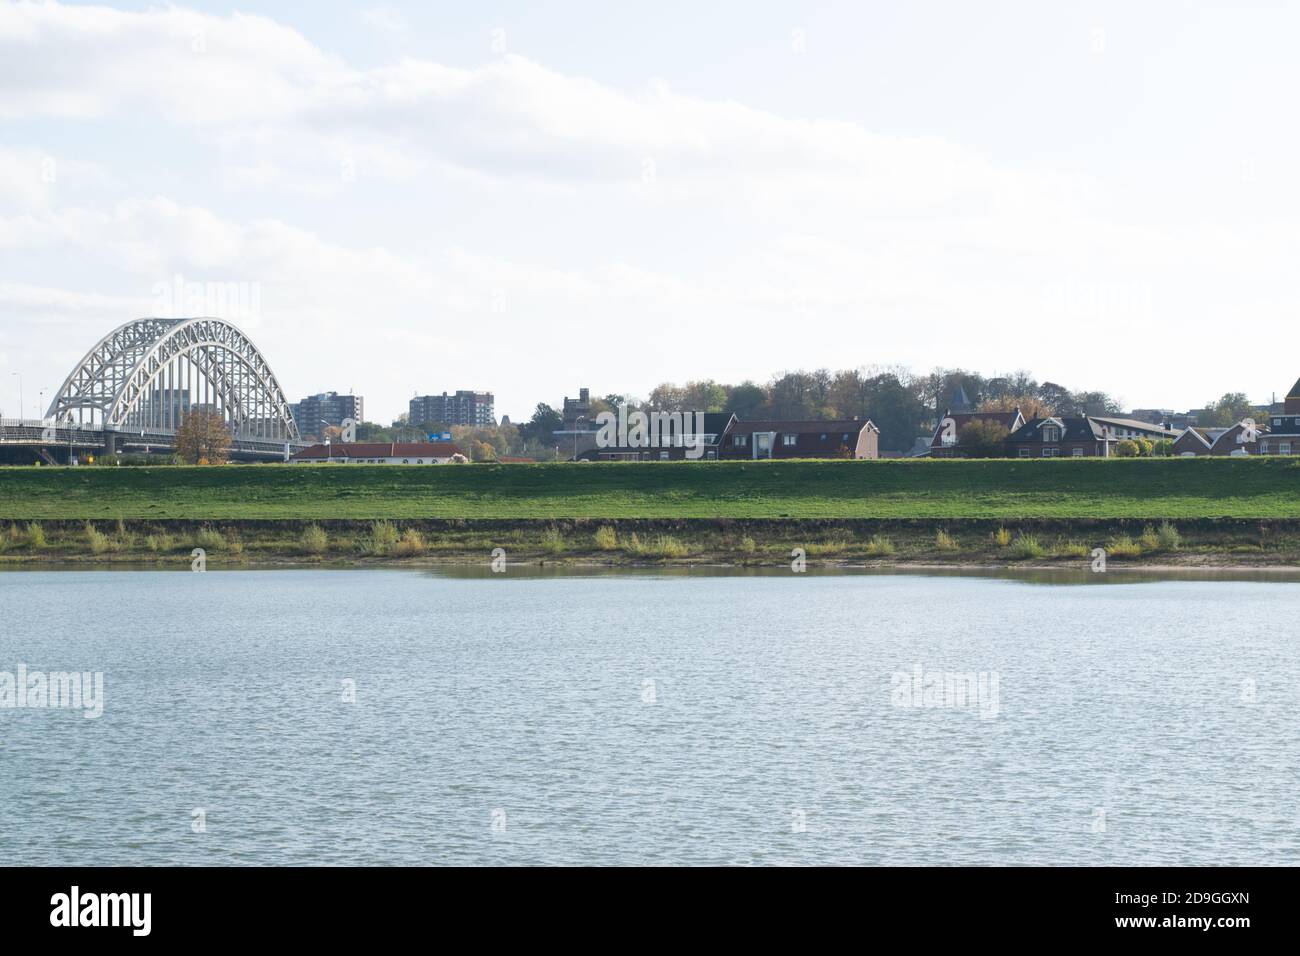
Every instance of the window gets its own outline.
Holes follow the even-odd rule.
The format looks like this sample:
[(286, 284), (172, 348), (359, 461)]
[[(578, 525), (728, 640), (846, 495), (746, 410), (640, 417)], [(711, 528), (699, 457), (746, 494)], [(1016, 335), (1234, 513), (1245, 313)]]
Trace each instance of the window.
[(782, 436), (784, 446), (795, 446), (797, 439), (797, 435), (791, 434), (786, 434)]
[(669, 460), (669, 453), (666, 449), (659, 452), (659, 460)]
[(829, 436), (825, 433), (821, 433), (818, 439), (822, 442), (825, 442)]
[(715, 450), (710, 449), (706, 451), (706, 459), (716, 459), (717, 455)]
[(1057, 442), (1061, 440), (1061, 432), (1059, 427), (1055, 426), (1045, 426), (1042, 431), (1042, 440), (1045, 442)]
[(1285, 442), (1280, 442), (1278, 446), (1278, 454), (1283, 455), (1290, 455), (1292, 452), (1292, 446), (1291, 442), (1287, 441)]
[(1281, 427), (1282, 421), (1280, 418), (1275, 418), (1271, 421), (1274, 427)]
[(733, 436), (733, 446), (741, 446), (747, 444), (747, 436), (742, 434), (737, 434)]
[(1072, 457), (1082, 457), (1085, 450), (1081, 447), (1076, 447), (1072, 449)]
[(1019, 450), (1019, 458), (1026, 458), (1030, 457), (1030, 449), (1022, 446)]
[(1055, 447), (1046, 447), (1042, 449), (1042, 457), (1058, 457), (1060, 454), (1060, 449)]

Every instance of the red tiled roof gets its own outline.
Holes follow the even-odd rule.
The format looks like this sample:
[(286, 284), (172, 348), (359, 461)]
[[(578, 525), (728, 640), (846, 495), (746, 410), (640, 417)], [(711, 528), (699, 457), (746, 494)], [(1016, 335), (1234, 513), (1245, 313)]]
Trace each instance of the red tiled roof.
[(318, 443), (294, 455), (293, 459), (360, 458), (448, 458), (463, 453), (456, 444), (449, 442), (417, 443), (343, 443), (328, 444)]

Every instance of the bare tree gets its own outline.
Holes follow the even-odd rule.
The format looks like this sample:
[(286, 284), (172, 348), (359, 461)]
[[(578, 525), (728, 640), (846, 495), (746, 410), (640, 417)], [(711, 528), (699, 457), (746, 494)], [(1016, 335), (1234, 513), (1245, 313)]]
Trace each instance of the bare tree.
[(232, 436), (221, 415), (214, 411), (201, 409), (188, 414), (176, 432), (177, 455), (187, 464), (223, 464), (228, 460)]

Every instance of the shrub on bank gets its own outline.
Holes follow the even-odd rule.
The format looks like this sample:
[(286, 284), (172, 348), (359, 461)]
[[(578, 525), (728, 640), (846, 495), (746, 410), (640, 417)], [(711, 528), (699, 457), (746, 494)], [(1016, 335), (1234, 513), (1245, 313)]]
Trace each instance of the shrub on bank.
[(1181, 535), (1176, 526), (1165, 520), (1156, 532), (1158, 545), (1162, 551), (1175, 551), (1180, 549), (1182, 544)]
[(882, 556), (893, 555), (896, 550), (895, 546), (890, 538), (876, 533), (869, 541), (866, 547), (866, 554), (874, 556)]
[(174, 549), (175, 543), (172, 535), (164, 533), (149, 534), (145, 538), (145, 545), (149, 551), (157, 553), (164, 552), (168, 552)]
[(806, 554), (811, 555), (842, 554), (852, 546), (852, 538), (846, 533), (839, 533), (830, 536), (820, 542), (814, 542), (807, 545), (805, 549)]
[(1141, 545), (1127, 534), (1122, 534), (1111, 538), (1107, 543), (1106, 548), (1107, 555), (1111, 557), (1133, 557), (1140, 556), (1142, 549)]
[(641, 557), (676, 558), (689, 556), (690, 550), (687, 545), (668, 535), (661, 535), (642, 541), (637, 534), (633, 533), (625, 545), (625, 552)]
[(395, 553), (402, 557), (410, 557), (423, 554), (426, 548), (425, 542), (420, 532), (413, 528), (408, 528), (398, 541), (394, 548)]
[(383, 555), (395, 548), (399, 540), (399, 534), (397, 528), (392, 522), (385, 520), (372, 522), (369, 538), (365, 550), (374, 555)]
[(562, 534), (556, 527), (552, 526), (545, 529), (541, 535), (540, 544), (542, 550), (552, 554), (559, 554), (564, 552), (567, 546)]
[(306, 554), (317, 555), (325, 553), (328, 548), (328, 535), (318, 524), (312, 524), (303, 530), (299, 542), (300, 549)]
[(100, 554), (108, 550), (111, 543), (107, 535), (100, 531), (90, 522), (86, 522), (84, 528), (84, 534), (88, 545), (92, 554)]
[(1019, 560), (1040, 558), (1046, 553), (1035, 535), (1026, 535), (1021, 533), (1008, 546), (1008, 557)]
[(1071, 539), (1067, 541), (1058, 542), (1054, 550), (1054, 555), (1058, 557), (1072, 557), (1079, 558), (1089, 556), (1090, 550), (1087, 544), (1076, 540)]
[(228, 548), (228, 542), (224, 534), (219, 530), (209, 527), (202, 527), (195, 536), (195, 546), (208, 551), (214, 551)]

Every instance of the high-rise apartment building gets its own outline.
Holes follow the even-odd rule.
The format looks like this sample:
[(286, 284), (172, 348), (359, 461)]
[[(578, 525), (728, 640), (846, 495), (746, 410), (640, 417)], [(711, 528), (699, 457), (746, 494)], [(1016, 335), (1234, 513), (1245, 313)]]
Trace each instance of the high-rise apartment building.
[(300, 434), (303, 438), (320, 437), (327, 425), (339, 427), (348, 418), (359, 424), (364, 421), (364, 402), (362, 396), (344, 395), (331, 391), (311, 396), (291, 405), (290, 407)]
[(434, 424), (461, 425), (479, 427), (496, 425), (493, 393), (459, 390), (452, 394), (430, 395), (414, 397), (410, 402), (409, 419), (412, 424)]

